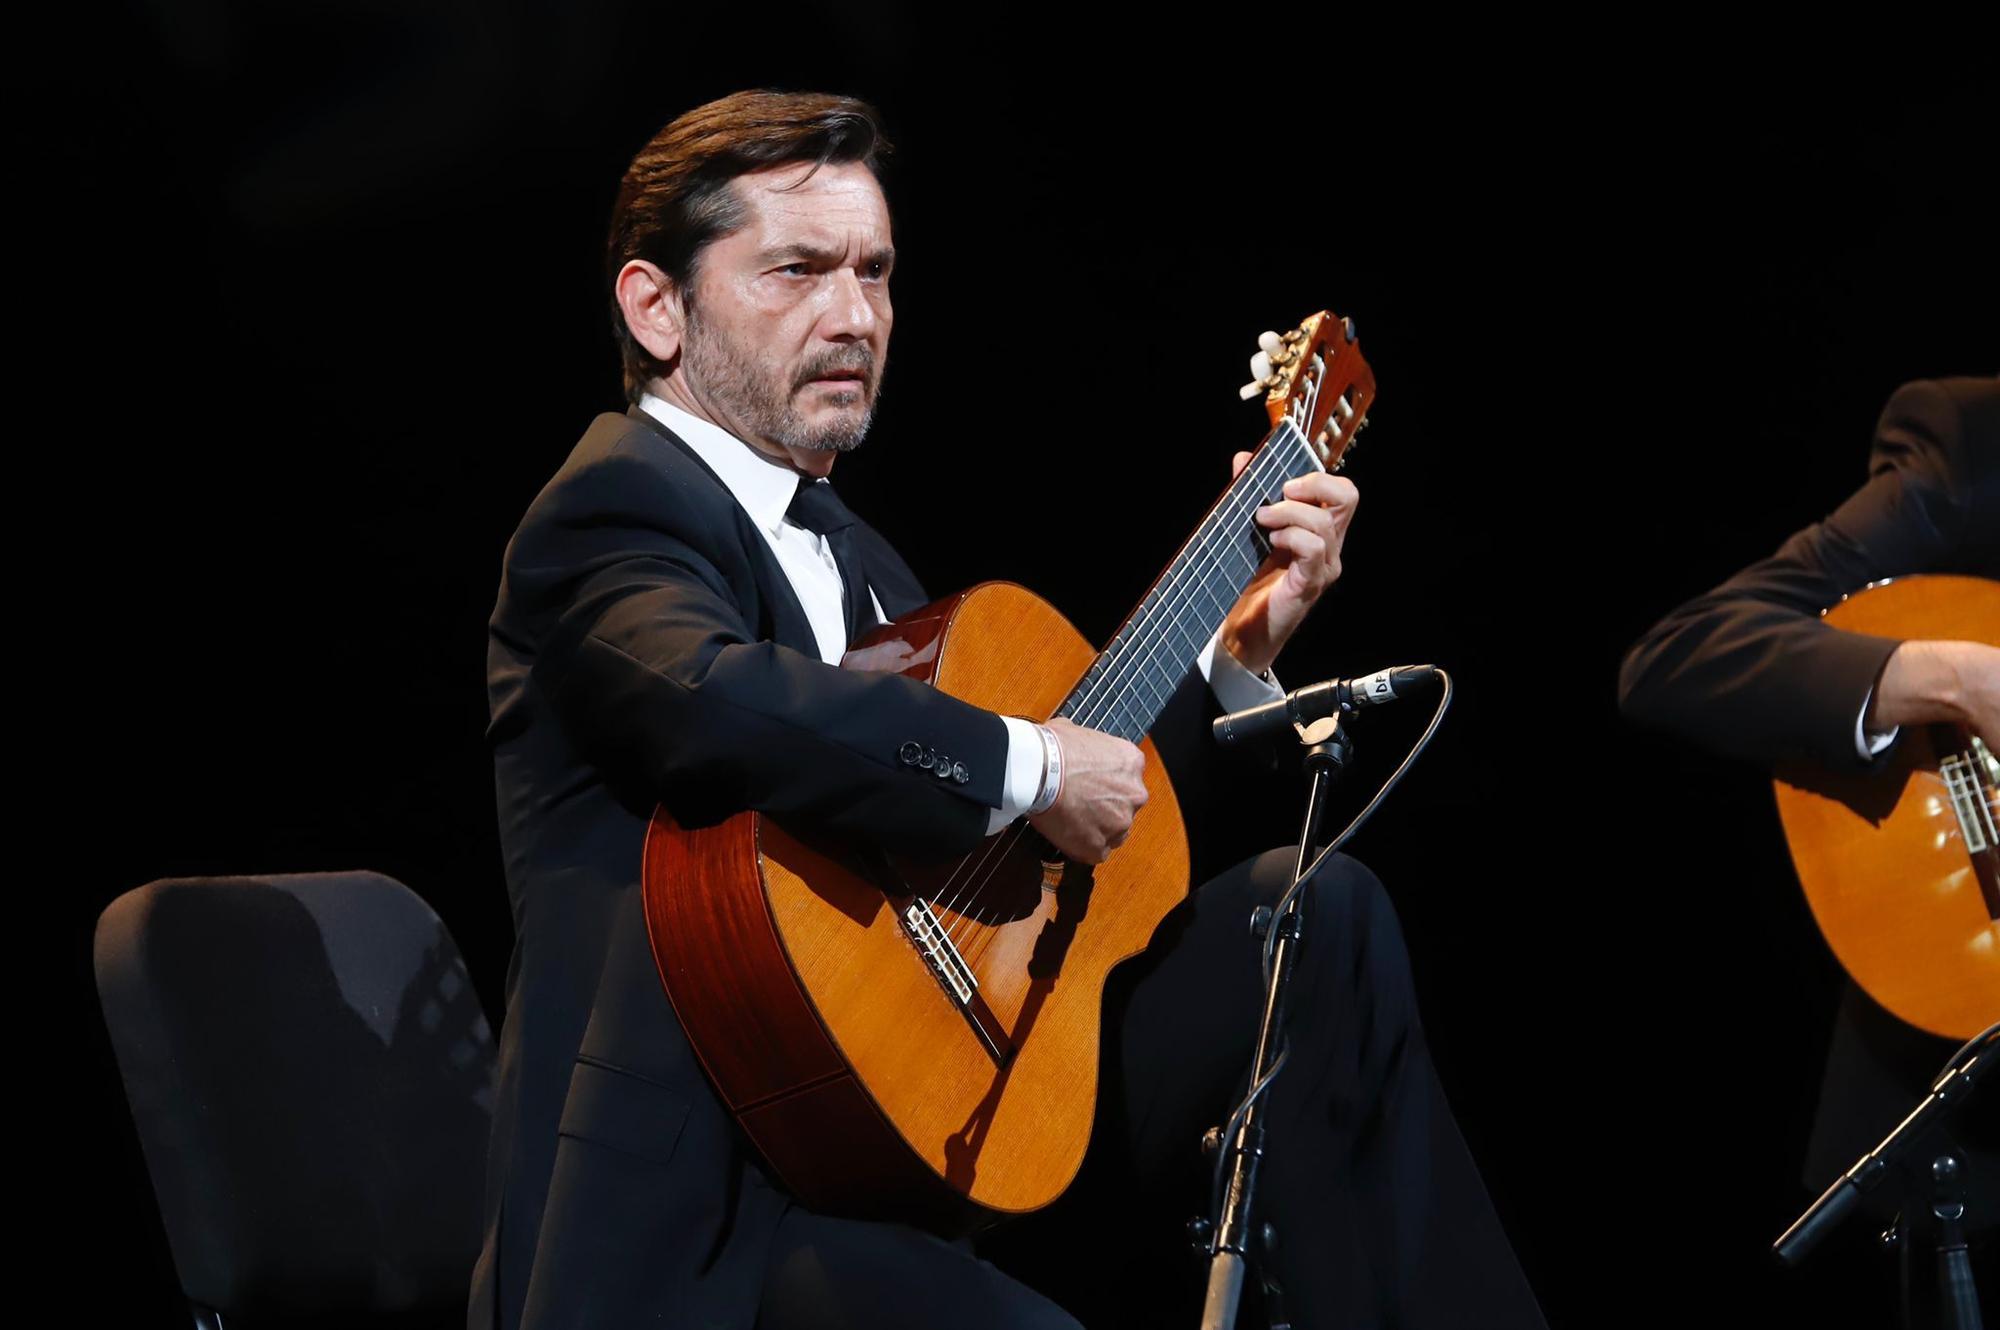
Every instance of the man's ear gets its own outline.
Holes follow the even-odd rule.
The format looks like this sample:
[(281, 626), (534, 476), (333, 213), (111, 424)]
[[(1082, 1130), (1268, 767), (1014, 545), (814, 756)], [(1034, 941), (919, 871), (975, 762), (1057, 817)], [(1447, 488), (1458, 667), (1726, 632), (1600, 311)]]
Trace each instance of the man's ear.
[(671, 365), (680, 353), (685, 319), (682, 292), (655, 264), (637, 259), (626, 262), (615, 279), (614, 291), (628, 329), (636, 341), (654, 358)]

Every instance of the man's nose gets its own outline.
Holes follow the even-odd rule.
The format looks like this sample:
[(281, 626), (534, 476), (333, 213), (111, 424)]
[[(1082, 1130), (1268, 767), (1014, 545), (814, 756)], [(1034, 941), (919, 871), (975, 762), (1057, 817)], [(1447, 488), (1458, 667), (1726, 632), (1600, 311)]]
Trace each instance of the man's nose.
[(821, 321), (821, 333), (831, 339), (845, 337), (866, 338), (876, 331), (881, 321), (880, 315), (858, 275), (852, 268), (839, 268), (832, 274), (831, 295)]

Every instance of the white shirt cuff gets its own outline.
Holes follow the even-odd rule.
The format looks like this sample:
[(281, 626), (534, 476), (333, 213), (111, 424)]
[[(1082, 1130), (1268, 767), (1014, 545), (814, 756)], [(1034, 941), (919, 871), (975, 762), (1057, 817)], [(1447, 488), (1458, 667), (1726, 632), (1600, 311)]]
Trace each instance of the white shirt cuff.
[(1269, 669), (1261, 676), (1252, 673), (1222, 645), (1219, 628), (1197, 658), (1197, 664), (1225, 712), (1243, 710), (1281, 698), (1285, 691)]
[(1873, 689), (1872, 684), (1856, 716), (1854, 732), (1857, 752), (1864, 762), (1869, 761), (1888, 747), (1893, 742), (1900, 730), (1899, 726), (1891, 727), (1886, 733), (1874, 734), (1864, 730), (1863, 721), (1872, 700)]
[[(1011, 716), (1001, 716), (1010, 736), (1001, 805), (990, 814), (987, 835), (996, 834), (1023, 814), (1041, 788), (1045, 773), (1045, 760), (1040, 737), (1031, 723)], [(1269, 669), (1261, 677), (1247, 670), (1220, 642), (1220, 629), (1202, 649), (1196, 663), (1225, 711), (1247, 709), (1282, 697), (1285, 690)]]
[(1008, 747), (1001, 806), (990, 814), (987, 836), (994, 835), (1026, 812), (1041, 787), (1044, 776), (1045, 760), (1041, 737), (1032, 723), (1010, 716), (1001, 716), (1008, 730)]

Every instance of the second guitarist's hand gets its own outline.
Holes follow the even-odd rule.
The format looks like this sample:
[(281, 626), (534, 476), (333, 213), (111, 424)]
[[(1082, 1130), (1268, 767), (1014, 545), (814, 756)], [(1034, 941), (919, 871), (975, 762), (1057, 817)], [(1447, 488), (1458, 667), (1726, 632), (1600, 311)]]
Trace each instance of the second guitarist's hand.
[[(1341, 549), (1359, 497), (1352, 481), (1322, 470), (1286, 481), (1283, 500), (1256, 509), (1255, 523), (1269, 530), (1270, 553), (1228, 614), (1221, 631), (1222, 645), (1251, 673), (1263, 675), (1324, 591), (1341, 576)], [(1252, 454), (1238, 451), (1233, 458), (1233, 475), (1240, 474)]]
[(2000, 649), (1979, 642), (1947, 640), (1911, 640), (1903, 642), (1889, 657), (1868, 706), (1864, 722), (1867, 729), (1874, 732), (1909, 723), (1946, 722), (1967, 726), (1991, 747), (2000, 746)]
[(1137, 745), (1116, 736), (1077, 725), (1061, 716), (1045, 722), (1061, 746), (1062, 783), (1053, 806), (1029, 818), (1030, 825), (1067, 858), (1075, 862), (1101, 863), (1126, 839), (1137, 811), (1147, 801), (1148, 793), (1143, 782), (1144, 757)]

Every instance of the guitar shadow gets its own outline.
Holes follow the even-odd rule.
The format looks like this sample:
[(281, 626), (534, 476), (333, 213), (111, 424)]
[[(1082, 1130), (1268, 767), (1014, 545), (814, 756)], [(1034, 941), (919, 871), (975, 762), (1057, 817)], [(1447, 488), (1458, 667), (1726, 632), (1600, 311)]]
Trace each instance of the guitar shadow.
[(1875, 828), (1885, 823), (1904, 798), (1910, 782), (1919, 771), (1937, 772), (1940, 751), (1954, 751), (1965, 746), (1964, 734), (1951, 725), (1911, 726), (1883, 757), (1881, 766), (1845, 772), (1805, 762), (1789, 762), (1778, 767), (1776, 779), (1791, 787), (1837, 803)]
[[(1056, 907), (1039, 932), (1027, 967), (1031, 981), (1013, 1029), (1008, 1033), (1013, 1049), (1024, 1048), (1054, 987), (1081, 922), (1087, 915), (1091, 896), (1092, 876), (1090, 866), (1066, 862), (1060, 882), (1053, 892)], [(960, 1129), (945, 1140), (946, 1179), (962, 1191), (969, 1191), (977, 1172), (977, 1163), (997, 1110), (1019, 1059), (1010, 1057)]]

